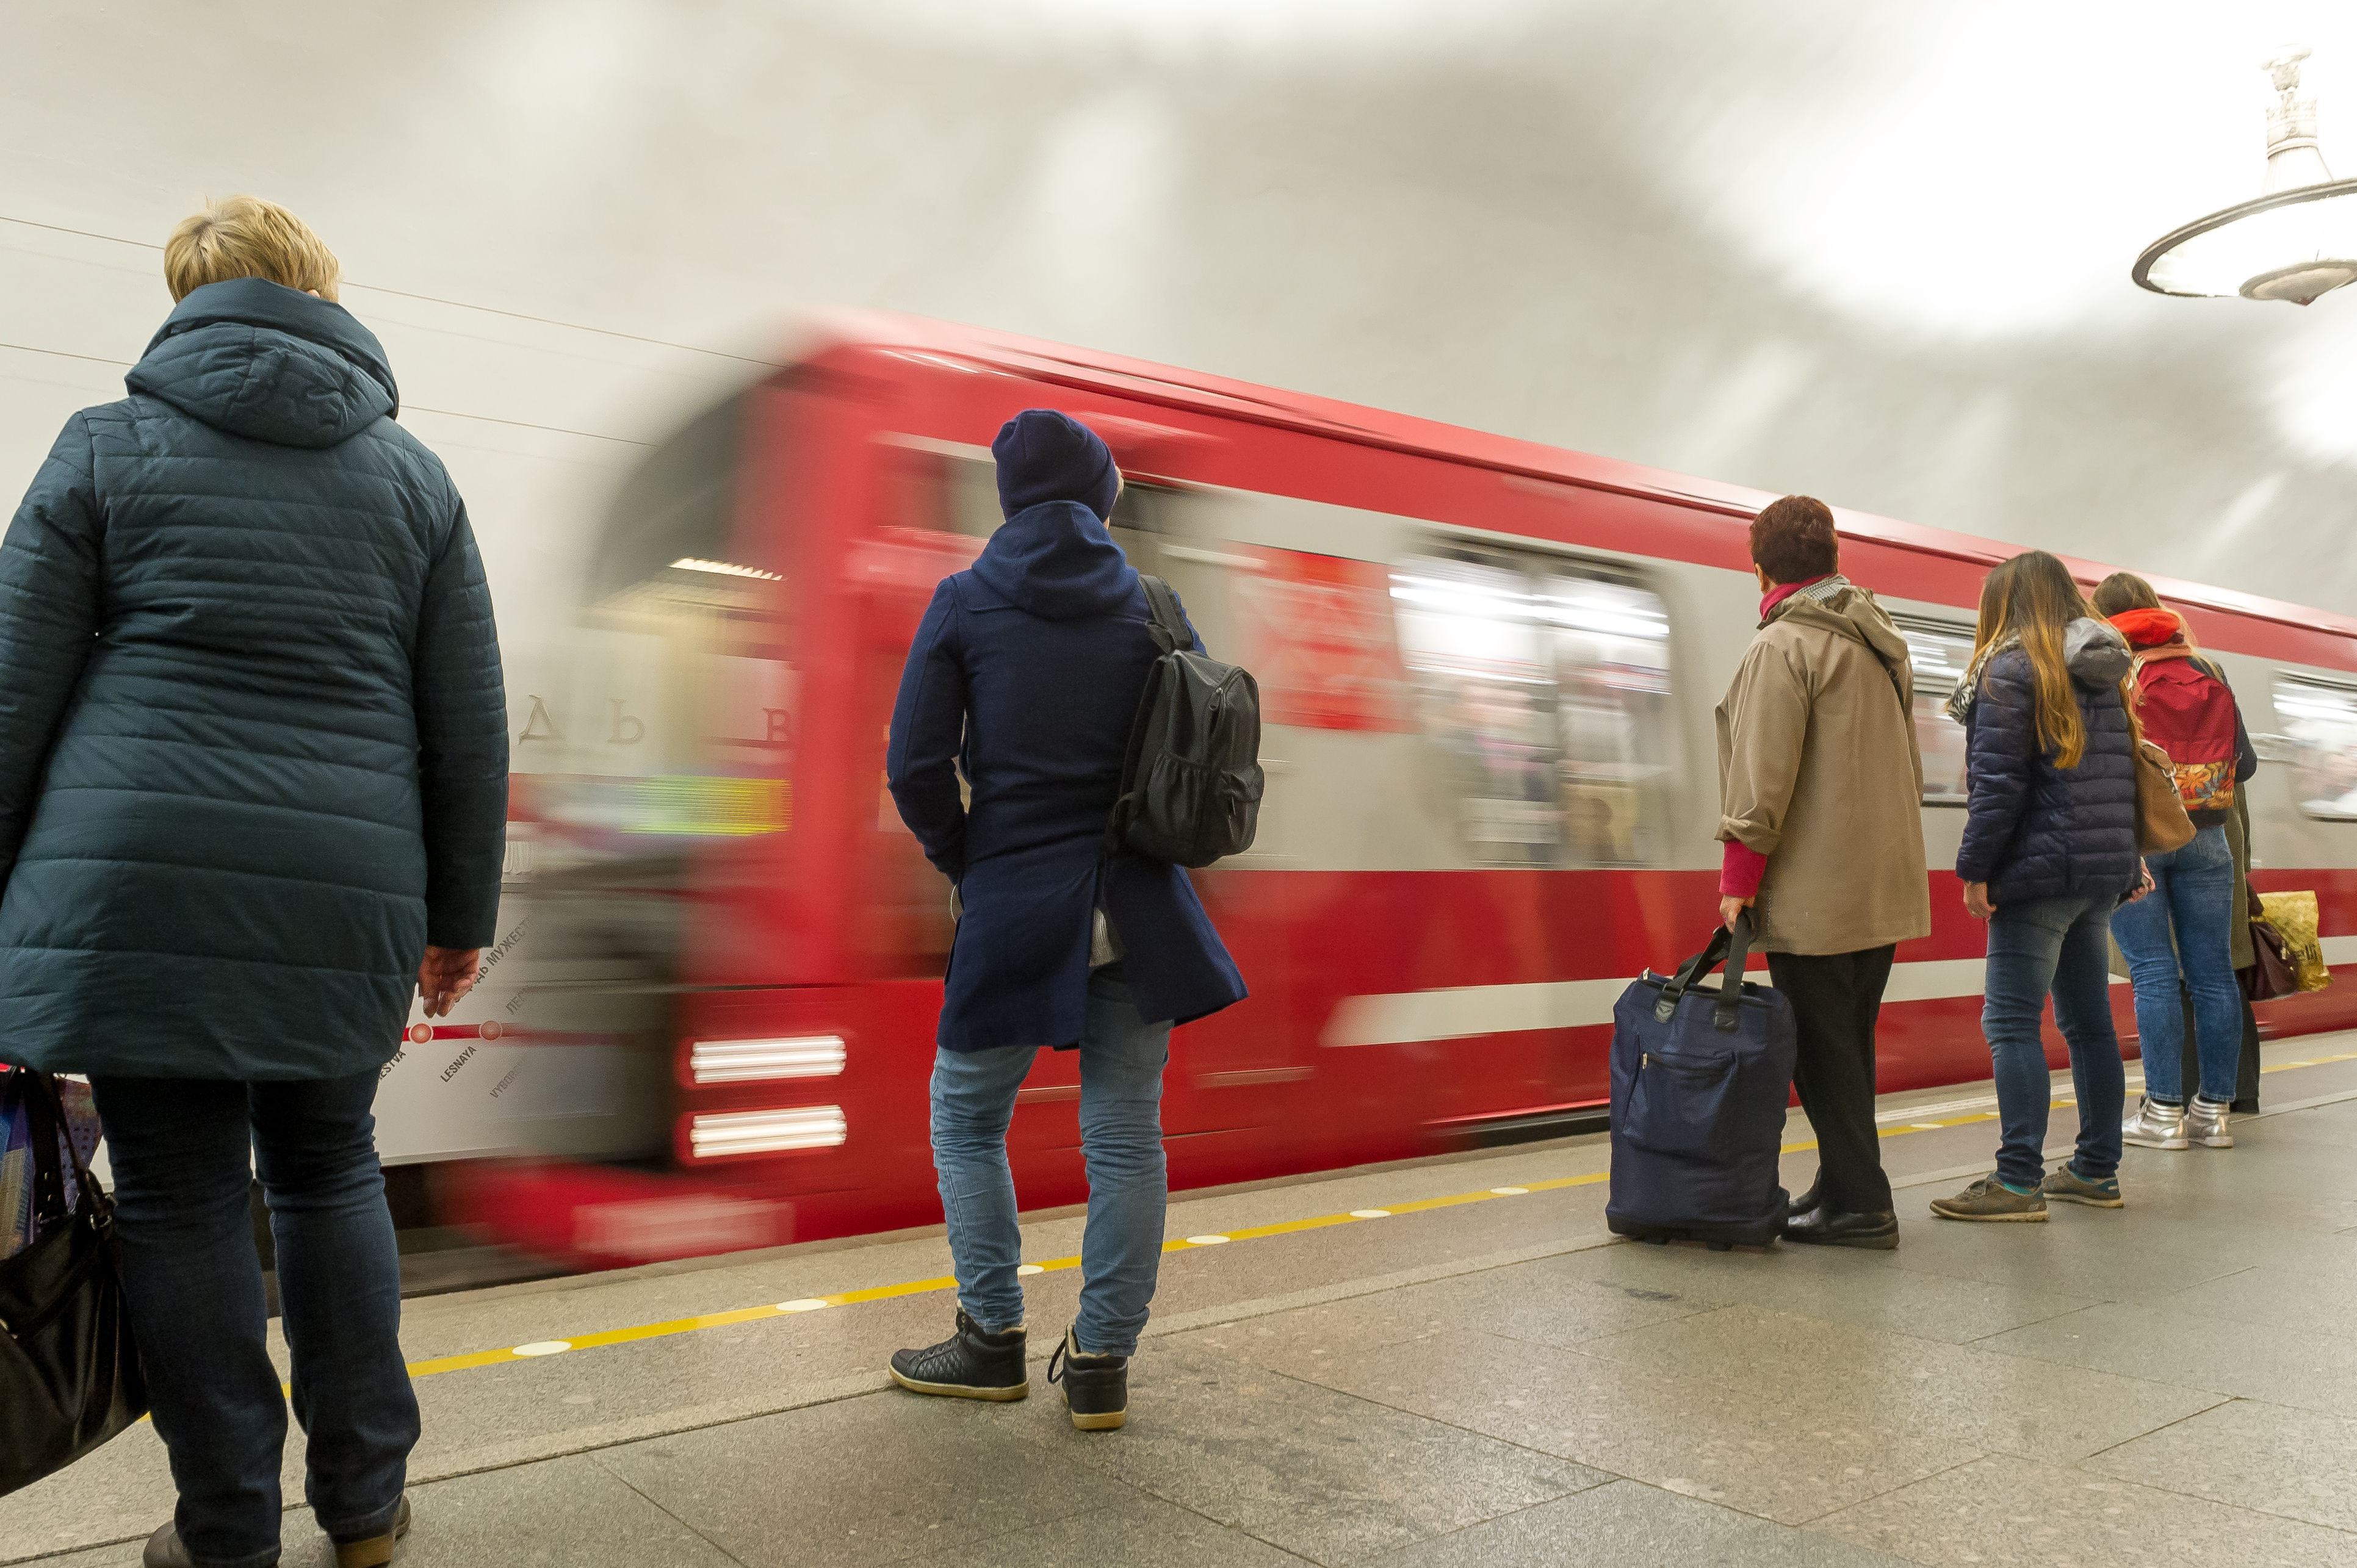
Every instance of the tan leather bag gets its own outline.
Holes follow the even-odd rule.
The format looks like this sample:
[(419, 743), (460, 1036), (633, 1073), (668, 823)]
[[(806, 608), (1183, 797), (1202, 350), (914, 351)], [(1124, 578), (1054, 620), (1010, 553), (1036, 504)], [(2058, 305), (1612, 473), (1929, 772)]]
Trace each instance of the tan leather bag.
[(2197, 832), (2184, 807), (2167, 753), (2150, 741), (2138, 741), (2136, 753), (2136, 767), (2137, 847), (2141, 854), (2165, 854), (2186, 846)]

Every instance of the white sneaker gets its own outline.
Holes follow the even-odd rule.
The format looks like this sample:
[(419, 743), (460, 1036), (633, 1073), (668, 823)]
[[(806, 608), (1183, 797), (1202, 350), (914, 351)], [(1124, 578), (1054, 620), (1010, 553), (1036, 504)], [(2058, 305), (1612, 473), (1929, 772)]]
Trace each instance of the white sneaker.
[(2174, 1151), (2188, 1150), (2190, 1145), (2187, 1129), (2187, 1112), (2183, 1106), (2162, 1106), (2145, 1096), (2136, 1111), (2124, 1119), (2122, 1133), (2124, 1142), (2132, 1145)]

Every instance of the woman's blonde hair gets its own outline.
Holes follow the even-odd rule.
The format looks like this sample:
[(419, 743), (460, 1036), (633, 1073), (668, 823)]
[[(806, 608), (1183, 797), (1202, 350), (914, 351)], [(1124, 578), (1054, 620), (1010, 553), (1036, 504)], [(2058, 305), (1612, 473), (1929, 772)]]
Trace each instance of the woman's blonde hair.
[[(2010, 636), (2018, 638), (2032, 666), (2036, 733), (2041, 748), (2052, 753), (2055, 767), (2075, 768), (2083, 758), (2086, 735), (2064, 652), (2064, 634), (2072, 620), (2093, 618), (2093, 610), (2061, 560), (2048, 553), (2034, 550), (1999, 564), (1984, 582), (1975, 636), (1975, 660)], [(2121, 683), (2122, 698), (2136, 734), (2131, 680)]]
[(259, 277), (296, 290), (317, 292), (324, 300), (336, 301), (341, 271), (339, 260), (307, 225), (279, 205), (253, 196), (239, 195), (208, 202), (205, 209), (180, 221), (165, 246), (165, 278), (176, 302), (205, 285), (243, 277)]

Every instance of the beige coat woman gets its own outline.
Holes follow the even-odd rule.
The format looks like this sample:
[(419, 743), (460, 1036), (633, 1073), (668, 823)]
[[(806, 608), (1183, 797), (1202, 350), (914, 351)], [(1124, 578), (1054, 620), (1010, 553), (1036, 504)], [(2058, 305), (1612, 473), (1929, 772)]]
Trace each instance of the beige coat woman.
[(1840, 582), (1824, 599), (1804, 590), (1777, 603), (1752, 641), (1716, 715), (1722, 794), (1719, 840), (1736, 840), (1770, 859), (1753, 915), (1763, 950), (1806, 954), (1853, 953), (1928, 935), (1931, 925), (1921, 811), (1922, 767), (1914, 727), (1911, 669), (1907, 644), (1867, 591)]

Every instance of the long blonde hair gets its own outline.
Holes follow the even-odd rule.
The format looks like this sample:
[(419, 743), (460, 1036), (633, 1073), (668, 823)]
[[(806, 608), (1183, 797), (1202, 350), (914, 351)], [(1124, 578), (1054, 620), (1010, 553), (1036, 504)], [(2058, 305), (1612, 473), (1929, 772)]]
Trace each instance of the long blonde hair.
[[(2086, 736), (2064, 650), (2064, 634), (2072, 620), (2094, 618), (2093, 609), (2061, 561), (2046, 551), (2030, 551), (1998, 564), (1984, 581), (1975, 634), (1975, 668), (1981, 668), (1988, 652), (2009, 639), (2018, 639), (2029, 661), (2033, 676), (2036, 735), (2041, 749), (2051, 753), (2054, 765), (2062, 770), (2076, 768), (2084, 757)], [(2133, 737), (2137, 734), (2130, 679), (2120, 687)]]

